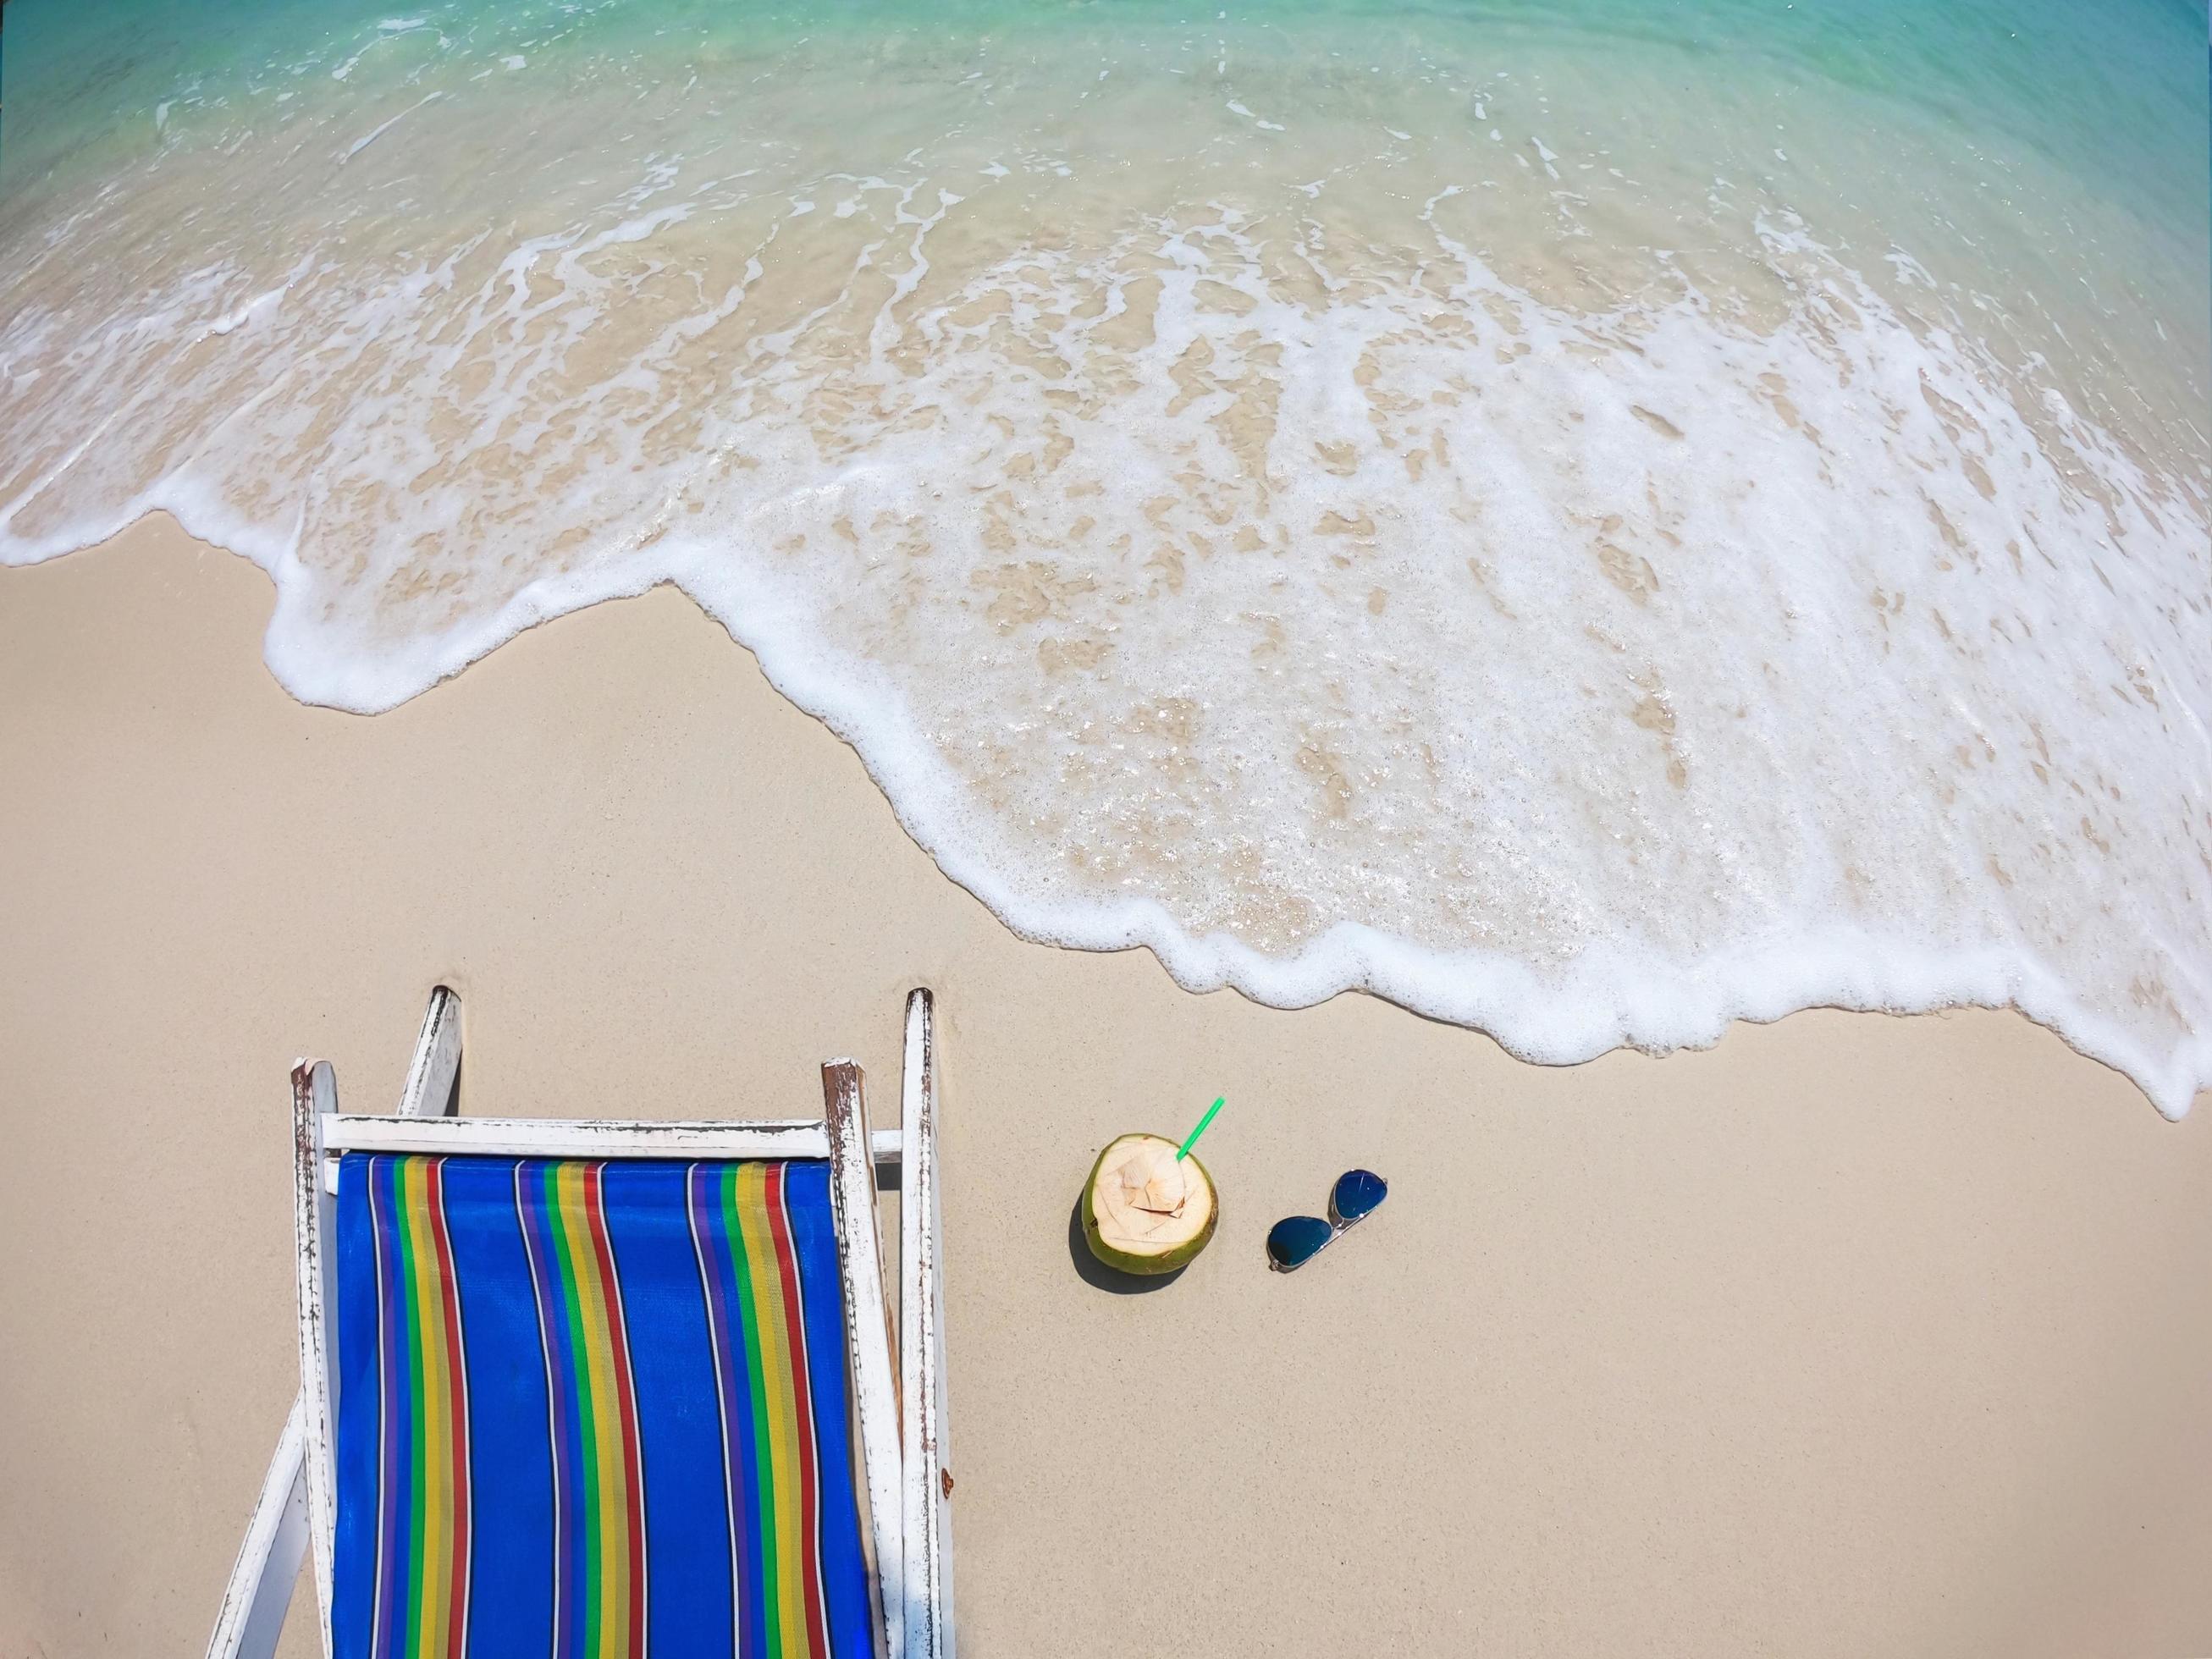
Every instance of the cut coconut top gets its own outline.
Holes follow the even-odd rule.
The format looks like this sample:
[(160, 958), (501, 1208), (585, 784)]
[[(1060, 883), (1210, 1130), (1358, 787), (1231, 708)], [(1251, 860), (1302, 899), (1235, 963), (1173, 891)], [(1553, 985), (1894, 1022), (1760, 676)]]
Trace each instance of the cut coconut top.
[(1210, 1182), (1194, 1159), (1176, 1160), (1176, 1143), (1152, 1135), (1130, 1135), (1106, 1149), (1093, 1180), (1093, 1209), (1100, 1240), (1111, 1249), (1135, 1255), (1164, 1255), (1203, 1234), (1212, 1219), (1215, 1200)]

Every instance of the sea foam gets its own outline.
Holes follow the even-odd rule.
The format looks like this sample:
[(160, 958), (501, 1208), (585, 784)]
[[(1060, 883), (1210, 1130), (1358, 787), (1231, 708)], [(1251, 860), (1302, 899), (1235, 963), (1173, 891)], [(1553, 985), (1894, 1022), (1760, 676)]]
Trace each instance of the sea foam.
[[(1713, 1042), (1729, 1023), (1813, 1006), (2015, 1006), (2133, 1077), (2172, 1115), (2212, 1077), (2212, 538), (2197, 362), (2140, 349), (2152, 326), (2205, 331), (2154, 291), (2096, 311), (2061, 307), (2068, 283), (2140, 252), (2130, 219), (2084, 201), (2066, 247), (1989, 246), (2012, 222), (1976, 188), (1984, 156), (1914, 156), (1919, 207), (1870, 219), (1785, 155), (1839, 155), (1856, 105), (1697, 155), (1690, 131), (1564, 130), (1540, 58), (1491, 70), (1416, 49), (1382, 95), (1367, 73), (1272, 61), (1238, 77), (1205, 30), (1044, 76), (968, 46), (922, 55), (842, 125), (820, 109), (843, 64), (781, 44), (771, 61), (564, 59), (537, 37), (396, 19), (299, 61), (318, 98), (173, 114), (160, 152), (3, 228), (0, 559), (25, 563), (94, 544), (156, 507), (267, 568), (277, 587), (266, 657), (295, 696), (366, 712), (392, 708), (545, 617), (673, 581), (756, 652), (774, 684), (855, 744), (914, 837), (1021, 933), (1086, 949), (1148, 945), (1181, 982), (1298, 1006), (1358, 987), (1550, 1061)], [(568, 76), (551, 110), (494, 89)], [(527, 154), (498, 142), (526, 107), (541, 124)], [(531, 76), (467, 79), (526, 46)]]

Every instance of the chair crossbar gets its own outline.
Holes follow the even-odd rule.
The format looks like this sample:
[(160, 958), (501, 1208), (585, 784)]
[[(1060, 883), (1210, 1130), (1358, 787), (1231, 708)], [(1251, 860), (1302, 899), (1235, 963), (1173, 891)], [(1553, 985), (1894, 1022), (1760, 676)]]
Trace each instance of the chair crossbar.
[[(621, 1121), (587, 1120), (448, 1117), (413, 1119), (368, 1115), (335, 1115), (324, 1119), (323, 1143), (326, 1152), (360, 1152), (574, 1158), (672, 1158), (826, 1159), (830, 1149), (823, 1120), (780, 1121)], [(888, 1129), (869, 1136), (873, 1163), (896, 1164), (902, 1155), (900, 1132)]]

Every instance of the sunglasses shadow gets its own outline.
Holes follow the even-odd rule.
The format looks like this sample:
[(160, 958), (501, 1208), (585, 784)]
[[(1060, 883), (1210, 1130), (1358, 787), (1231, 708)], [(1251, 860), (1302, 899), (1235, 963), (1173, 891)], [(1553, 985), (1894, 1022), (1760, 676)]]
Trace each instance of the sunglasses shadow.
[(1091, 1254), (1083, 1224), (1082, 1199), (1079, 1194), (1070, 1209), (1067, 1239), (1069, 1254), (1078, 1275), (1089, 1285), (1115, 1295), (1139, 1295), (1165, 1288), (1188, 1271), (1188, 1265), (1160, 1275), (1134, 1275), (1108, 1267)]

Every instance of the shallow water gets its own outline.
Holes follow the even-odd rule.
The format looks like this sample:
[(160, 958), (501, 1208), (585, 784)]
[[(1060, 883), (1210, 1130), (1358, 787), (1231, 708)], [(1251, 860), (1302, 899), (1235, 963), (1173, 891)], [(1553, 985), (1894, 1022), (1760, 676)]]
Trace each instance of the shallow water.
[(854, 742), (915, 836), (1019, 932), (1082, 946), (1151, 945), (1181, 981), (1297, 1005), (1361, 985), (1549, 1060), (1713, 1040), (1728, 1020), (1808, 1006), (2016, 1003), (2180, 1112), (2212, 1073), (2212, 461), (2205, 56), (2202, 15), (2179, 5), (1490, 6), (845, 6), (734, 16), (721, 5), (143, 8), (138, 28), (86, 30), (78, 8), (10, 7), (0, 216), (0, 560), (57, 556), (161, 506), (276, 577), (269, 662), (295, 696), (369, 711), (404, 701), (543, 617), (673, 580), (757, 652), (775, 684)]

